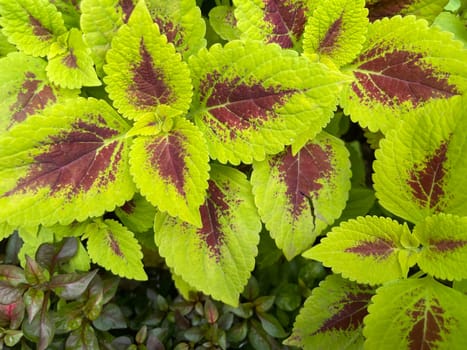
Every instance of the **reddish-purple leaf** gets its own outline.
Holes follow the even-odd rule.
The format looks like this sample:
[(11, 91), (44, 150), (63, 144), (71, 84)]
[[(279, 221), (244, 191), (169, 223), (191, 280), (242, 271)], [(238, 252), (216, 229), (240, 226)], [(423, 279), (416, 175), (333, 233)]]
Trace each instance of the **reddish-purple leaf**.
[(33, 33), (42, 41), (46, 41), (50, 40), (53, 36), (52, 32), (48, 29), (36, 18), (31, 15), (29, 15), (29, 22), (33, 28)]
[[(161, 33), (167, 37), (168, 42), (173, 43), (175, 47), (179, 47), (183, 44), (184, 38), (184, 33), (180, 25), (166, 18), (157, 17), (153, 20), (158, 26)], [(184, 48), (187, 49), (189, 48)]]
[(343, 29), (342, 25), (343, 23), (343, 17), (341, 16), (329, 26), (328, 30), (322, 41), (320, 41), (318, 51), (321, 53), (331, 53), (335, 48), (336, 43), (339, 39), (342, 33)]
[(118, 2), (118, 6), (121, 10), (122, 11), (123, 19), (124, 23), (127, 23), (130, 16), (134, 9), (135, 5), (134, 1), (132, 0), (119, 0)]

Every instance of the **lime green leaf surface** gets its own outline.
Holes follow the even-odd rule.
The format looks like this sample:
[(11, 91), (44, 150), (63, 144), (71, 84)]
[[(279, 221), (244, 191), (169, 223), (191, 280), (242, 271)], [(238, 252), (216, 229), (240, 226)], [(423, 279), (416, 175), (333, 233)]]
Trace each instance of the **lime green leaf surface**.
[(50, 45), (55, 41), (58, 36), (66, 32), (62, 16), (53, 3), (47, 0), (0, 0), (0, 23), (3, 34), (7, 36), (10, 42), (15, 44), (20, 50), (27, 54), (35, 56), (47, 56)]
[(307, 23), (305, 28), (303, 44), (303, 50), (305, 55), (311, 58), (316, 58), (321, 61), (325, 62), (329, 60), (339, 67), (352, 61), (360, 51), (366, 35), (368, 25), (367, 12), (364, 0), (327, 0), (320, 2), (313, 15)]
[(211, 9), (209, 13), (209, 21), (211, 26), (220, 37), (225, 40), (234, 40), (239, 39), (241, 34), (237, 27), (236, 22), (237, 22), (234, 13), (234, 7), (230, 6), (216, 6)]
[(354, 81), (344, 89), (341, 98), (341, 104), (353, 120), (373, 131), (381, 130), (384, 134), (396, 125), (406, 114), (425, 107), (438, 100), (449, 99), (454, 96), (464, 94), (467, 90), (467, 50), (464, 50), (461, 42), (453, 40), (452, 35), (429, 26), (425, 20), (416, 20), (414, 16), (396, 17), (375, 22), (369, 25), (367, 39), (358, 57), (346, 69), (354, 76)]
[(449, 101), (442, 101), (407, 119), (381, 141), (381, 147), (376, 153), (374, 180), (376, 193), (381, 205), (393, 213), (411, 222), (418, 223), (426, 217), (439, 212), (449, 213), (461, 216), (467, 216), (467, 191), (463, 190), (467, 185), (467, 180), (465, 176), (467, 169), (467, 145), (465, 141), (467, 137), (467, 99), (456, 99)]
[(241, 38), (248, 40), (260, 40), (266, 43), (276, 43), (285, 48), (292, 48), (299, 49), (301, 44), (300, 40), (302, 36), (307, 18), (311, 13), (313, 0), (290, 0), (286, 1), (268, 0), (234, 0), (233, 2), (236, 7), (235, 12), (235, 16), (237, 19), (237, 25), (242, 34)]
[(24, 122), (18, 125), (0, 138), (0, 176), (2, 180), (0, 184), (0, 221), (6, 221), (13, 225), (33, 225), (38, 224), (51, 225), (57, 223), (68, 224), (75, 220), (81, 221), (91, 216), (99, 216), (132, 198), (135, 189), (129, 173), (128, 165), (129, 141), (123, 137), (129, 126), (105, 101), (91, 99), (77, 98), (61, 104), (57, 104), (45, 110), (43, 114), (30, 117)]
[(420, 18), (423, 18), (429, 21), (434, 20), (437, 15), (442, 11), (444, 7), (450, 0), (380, 0), (378, 1), (373, 1), (372, 4), (368, 4), (367, 6), (369, 10), (369, 17), (371, 21), (375, 21), (384, 17), (391, 17), (397, 15), (414, 15)]
[(237, 305), (239, 296), (245, 285), (254, 266), (261, 225), (254, 203), (250, 185), (243, 173), (229, 167), (212, 164), (207, 199), (200, 209), (203, 227), (199, 228), (163, 213), (156, 214), (155, 227), (155, 240), (161, 254), (166, 260), (168, 266), (191, 286), (227, 304)]
[(86, 230), (87, 244), (87, 250), (93, 262), (103, 267), (118, 276), (137, 280), (147, 280), (147, 278), (142, 261), (143, 256), (140, 245), (134, 237), (133, 233), (116, 221), (108, 219), (107, 220), (97, 219), (94, 222), (88, 225)]
[(372, 303), (369, 307), (369, 314), (365, 319), (364, 334), (366, 338), (365, 347), (369, 349), (390, 350), (396, 349), (401, 350), (423, 349), (438, 350), (446, 349), (453, 350), (464, 350), (467, 344), (465, 337), (467, 333), (467, 296), (437, 282), (428, 276), (422, 279), (410, 279), (388, 284), (378, 289), (376, 295), (372, 299)]
[(319, 287), (313, 289), (311, 296), (307, 299), (295, 322), (292, 335), (286, 340), (286, 344), (300, 347), (304, 349), (326, 349), (357, 350), (362, 349), (364, 340), (362, 331), (364, 318), (368, 313), (367, 308), (374, 293), (374, 288), (346, 280), (339, 276), (332, 274), (320, 283)]
[(154, 223), (154, 219), (156, 212), (156, 208), (152, 205), (142, 196), (138, 192), (132, 199), (128, 201), (122, 206), (115, 209), (115, 213), (121, 222), (133, 232), (138, 233), (144, 232), (152, 228)]
[(207, 147), (203, 141), (203, 135), (193, 124), (183, 118), (179, 118), (175, 122), (173, 129), (168, 132), (162, 133), (155, 136), (139, 136), (134, 140), (130, 156), (131, 171), (134, 181), (141, 192), (150, 202), (161, 210), (199, 227), (201, 223), (199, 208), (204, 201), (209, 177), (209, 157)]
[(453, 33), (455, 38), (463, 42), (465, 48), (467, 48), (467, 29), (464, 22), (460, 17), (452, 13), (448, 12), (441, 12), (436, 18), (433, 23), (433, 26), (437, 26), (443, 30)]
[(50, 83), (46, 75), (45, 69), (47, 63), (43, 59), (26, 55), (19, 52), (14, 52), (5, 57), (0, 59), (0, 134), (27, 119), (28, 116), (39, 113), (44, 109), (63, 98), (76, 96), (79, 92), (65, 89), (60, 89)]
[(305, 257), (320, 261), (326, 266), (332, 268), (335, 273), (341, 273), (345, 277), (360, 283), (378, 284), (397, 279), (407, 277), (408, 269), (415, 264), (414, 257), (401, 243), (409, 241), (412, 249), (418, 247), (418, 242), (412, 237), (408, 227), (389, 218), (368, 216), (350, 220), (333, 229), (320, 243), (304, 253)]
[(251, 179), (256, 204), (262, 219), (279, 248), (283, 251), (286, 258), (290, 260), (311, 246), (317, 236), (340, 215), (346, 203), (350, 186), (350, 165), (347, 149), (342, 141), (322, 131), (313, 141), (308, 143), (294, 156), (289, 147), (283, 152), (268, 158), (264, 161), (254, 163)]
[(3, 57), (7, 55), (8, 53), (16, 51), (16, 47), (8, 42), (7, 38), (2, 32), (0, 27), (0, 57)]
[(241, 162), (250, 163), (254, 160), (262, 161), (267, 154), (279, 153), (285, 145), (293, 143), (296, 135), (306, 130), (309, 138), (314, 137), (329, 120), (336, 105), (336, 95), (344, 78), (340, 73), (329, 71), (323, 64), (313, 63), (290, 50), (282, 50), (278, 45), (266, 45), (259, 42), (247, 41), (231, 41), (224, 46), (214, 45), (208, 50), (202, 50), (190, 59), (190, 63), (195, 91), (192, 108), (196, 123), (205, 135), (211, 157), (223, 163), (228, 162), (235, 164)]
[(421, 270), (437, 278), (452, 280), (458, 280), (467, 278), (467, 273), (465, 270), (465, 261), (467, 261), (467, 216), (462, 217), (446, 214), (439, 214), (434, 216), (428, 217), (422, 222), (415, 226), (413, 233), (422, 245), (419, 255), (417, 258), (417, 263)]
[(52, 0), (53, 3), (61, 14), (66, 28), (70, 29), (74, 27), (79, 29), (80, 25), (80, 21), (81, 9), (82, 0)]
[(160, 34), (158, 27), (153, 21), (144, 3), (140, 2), (133, 11), (127, 24), (122, 26), (112, 41), (112, 47), (107, 54), (107, 64), (103, 67), (107, 75), (104, 80), (108, 84), (106, 88), (115, 105), (122, 114), (131, 119), (137, 119), (146, 113), (161, 114), (160, 108), (169, 107), (182, 112), (186, 112), (190, 104), (192, 93), (190, 74), (188, 68), (172, 45), (168, 44), (165, 36)]

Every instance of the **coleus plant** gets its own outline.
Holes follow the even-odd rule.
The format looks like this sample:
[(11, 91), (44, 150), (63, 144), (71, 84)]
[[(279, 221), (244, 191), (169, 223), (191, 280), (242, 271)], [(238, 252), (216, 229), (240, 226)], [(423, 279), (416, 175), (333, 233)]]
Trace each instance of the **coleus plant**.
[[(162, 1), (156, 0), (82, 0), (77, 7), (70, 1), (22, 0), (15, 2), (0, 0), (1, 49), (0, 74), (2, 81), (0, 109), (0, 237), (5, 237), (18, 228), (27, 250), (68, 235), (80, 237), (81, 269), (92, 261), (123, 277), (144, 280), (140, 235), (151, 229), (160, 254), (164, 257), (181, 291), (200, 290), (228, 304), (236, 304), (254, 266), (262, 222), (288, 260), (302, 253), (340, 217), (349, 196), (363, 188), (355, 186), (355, 170), (344, 142), (323, 130), (333, 116), (338, 102), (351, 119), (372, 132), (379, 131), (389, 139), (393, 128), (407, 120), (430, 113), (443, 100), (450, 111), (467, 89), (467, 50), (448, 33), (429, 25), (449, 1), (404, 1), (322, 0), (239, 0), (219, 3), (210, 12), (209, 28), (216, 30), (218, 38), (211, 36), (195, 0)], [(403, 160), (393, 159), (391, 147), (374, 167), (383, 167), (375, 177), (377, 196), (388, 210), (418, 225), (432, 214), (455, 214), (438, 219), (462, 223), (465, 210), (463, 192), (452, 189), (464, 185), (460, 173), (451, 170), (446, 178), (437, 171), (426, 171), (426, 167), (446, 159), (454, 165), (463, 164), (459, 157), (445, 155), (457, 151), (449, 136), (435, 146), (432, 141), (410, 143), (406, 138), (399, 143), (411, 152)], [(419, 250), (424, 241), (414, 232), (412, 241), (404, 244), (405, 269), (420, 261), (405, 251)], [(357, 291), (367, 289), (334, 278), (328, 284)], [(420, 207), (414, 214), (400, 204), (407, 196)], [(352, 278), (361, 283), (380, 283), (404, 276), (391, 276), (382, 281)], [(429, 177), (441, 188), (433, 201)], [(293, 336), (294, 341), (306, 344), (304, 336)], [(462, 103), (458, 102), (457, 114), (465, 115)], [(400, 178), (401, 193), (393, 182)], [(394, 233), (391, 239), (398, 242), (401, 238)], [(404, 166), (404, 178), (397, 167)], [(373, 218), (363, 222), (371, 227)], [(304, 255), (319, 259), (313, 252)], [(459, 14), (466, 5), (458, 5)]]

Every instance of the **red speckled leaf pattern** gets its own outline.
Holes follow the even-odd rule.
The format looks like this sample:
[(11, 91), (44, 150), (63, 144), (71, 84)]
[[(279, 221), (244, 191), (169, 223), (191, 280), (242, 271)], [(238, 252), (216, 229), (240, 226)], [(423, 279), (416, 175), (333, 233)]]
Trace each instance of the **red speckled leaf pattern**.
[(366, 5), (369, 11), (369, 20), (374, 21), (386, 17), (391, 17), (397, 15), (414, 15), (419, 16), (428, 20), (432, 20), (442, 11), (444, 6), (450, 1), (448, 0), (379, 0)]

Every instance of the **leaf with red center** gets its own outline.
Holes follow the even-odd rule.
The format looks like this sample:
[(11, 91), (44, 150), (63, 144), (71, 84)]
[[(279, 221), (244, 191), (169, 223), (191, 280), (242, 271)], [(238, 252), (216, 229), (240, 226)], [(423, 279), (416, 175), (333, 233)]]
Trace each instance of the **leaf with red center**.
[(146, 114), (154, 114), (163, 119), (168, 116), (163, 114), (169, 107), (183, 114), (187, 111), (191, 100), (192, 90), (190, 75), (188, 68), (172, 45), (167, 43), (167, 38), (159, 32), (158, 26), (154, 23), (144, 2), (139, 2), (133, 11), (127, 24), (123, 25), (112, 41), (112, 47), (106, 55), (107, 64), (103, 67), (107, 75), (104, 80), (107, 84), (106, 88), (117, 109), (127, 117), (135, 120)]
[(196, 226), (201, 226), (201, 221), (199, 209), (205, 198), (209, 175), (209, 159), (208, 152), (201, 133), (196, 127), (184, 118), (175, 119), (175, 124), (170, 131), (151, 136), (139, 136), (134, 140), (130, 156), (131, 170), (134, 180), (141, 192), (153, 205), (166, 212)]
[(368, 309), (369, 313), (365, 319), (363, 333), (366, 339), (365, 346), (371, 349), (391, 350), (396, 348), (405, 350), (438, 349), (462, 349), (466, 346), (464, 336), (467, 329), (467, 297), (461, 293), (436, 281), (430, 277), (420, 279), (408, 279), (386, 284), (378, 289)]
[(126, 202), (123, 206), (116, 208), (115, 213), (120, 221), (129, 229), (133, 232), (138, 233), (146, 232), (153, 227), (155, 214), (156, 214), (156, 208), (151, 204), (142, 196), (137, 192), (134, 197), (130, 200)]
[(307, 19), (311, 12), (312, 6), (312, 1), (304, 0), (288, 0), (284, 1), (274, 0), (248, 0), (246, 1), (233, 1), (236, 7), (235, 12), (238, 27), (242, 34), (242, 39), (260, 40), (266, 43), (277, 43), (283, 48), (299, 48), (301, 39)]
[(360, 51), (365, 40), (368, 24), (367, 13), (369, 12), (364, 8), (365, 0), (327, 0), (320, 3), (305, 27), (303, 46), (304, 54), (311, 58), (316, 58), (321, 61), (329, 60), (338, 67), (340, 67), (352, 61)]
[(0, 133), (8, 130), (17, 124), (23, 122), (30, 116), (40, 112), (64, 97), (72, 97), (76, 96), (78, 92), (64, 89), (60, 89), (50, 83), (45, 73), (46, 62), (41, 59), (25, 55), (19, 52), (14, 52), (5, 57), (0, 59), (0, 81), (1, 79), (0, 100)]
[(130, 231), (115, 220), (108, 220), (96, 219), (87, 226), (85, 237), (87, 237), (87, 250), (92, 261), (110, 271), (114, 274), (121, 277), (139, 280), (147, 280), (147, 278), (142, 261), (143, 256), (140, 245), (134, 236)]
[(218, 165), (212, 165), (206, 199), (199, 209), (202, 225), (197, 227), (164, 213), (157, 213), (154, 228), (156, 244), (162, 257), (166, 259), (167, 265), (188, 285), (230, 305), (237, 305), (239, 296), (247, 282), (251, 272), (254, 267), (261, 225), (251, 192), (251, 187), (245, 175), (236, 169)]
[(467, 53), (460, 42), (454, 41), (450, 35), (433, 27), (428, 27), (426, 21), (416, 20), (414, 16), (396, 17), (375, 22), (369, 25), (367, 39), (359, 55), (348, 68), (353, 73), (354, 81), (344, 89), (341, 102), (346, 112), (357, 122), (373, 131), (380, 130), (385, 133), (396, 125), (403, 118), (415, 110), (422, 109), (438, 100), (449, 99), (454, 96), (464, 94), (467, 90), (467, 66), (461, 62), (467, 59)]
[(370, 20), (373, 21), (387, 17), (392, 17), (396, 15), (412, 15), (432, 21), (441, 13), (449, 1), (450, 0), (379, 0), (367, 5)]
[(0, 0), (0, 24), (3, 34), (7, 36), (9, 41), (15, 44), (20, 50), (26, 54), (34, 56), (47, 56), (50, 46), (58, 36), (66, 32), (62, 16), (53, 3), (47, 0), (20, 0), (14, 1), (4, 0)]
[(464, 175), (467, 170), (467, 159), (464, 155), (467, 150), (465, 140), (467, 136), (467, 121), (465, 117), (466, 98), (456, 98), (449, 101), (441, 101), (407, 118), (381, 142), (381, 147), (376, 153), (374, 184), (376, 195), (382, 205), (393, 213), (411, 222), (418, 223), (428, 216), (442, 212), (463, 216), (467, 216), (467, 192), (460, 189), (466, 188), (466, 180)]
[(129, 143), (123, 136), (130, 126), (106, 103), (93, 99), (77, 98), (48, 108), (40, 115), (33, 116), (3, 135), (0, 141), (0, 175), (3, 179), (0, 186), (0, 221), (7, 221), (13, 225), (51, 225), (58, 222), (66, 225), (74, 220), (83, 220), (90, 216), (102, 215), (106, 211), (110, 211), (132, 197), (134, 190), (128, 167)]
[(332, 136), (322, 132), (310, 142), (303, 147), (296, 155), (292, 155), (291, 148), (287, 147), (285, 151), (276, 155), (272, 156), (261, 162), (255, 162), (251, 179), (255, 201), (262, 219), (278, 246), (289, 260), (311, 246), (317, 236), (341, 214), (346, 202), (350, 185), (350, 164), (347, 151), (343, 143)]
[(346, 280), (338, 275), (329, 275), (325, 280), (321, 282), (318, 288), (313, 289), (311, 296), (307, 299), (296, 320), (291, 336), (286, 340), (286, 344), (303, 348), (316, 349), (355, 349), (362, 348), (364, 340), (362, 332), (364, 318), (368, 313), (367, 308), (375, 292), (374, 288)]
[(417, 259), (417, 263), (422, 270), (437, 278), (452, 280), (459, 280), (467, 278), (467, 274), (464, 267), (464, 263), (467, 256), (467, 217), (447, 214), (440, 214), (428, 217), (423, 221), (415, 226), (413, 233), (422, 244), (422, 248)]
[(335, 273), (340, 273), (345, 277), (360, 283), (378, 284), (407, 276), (408, 269), (415, 264), (415, 258), (409, 254), (403, 244), (407, 245), (410, 241), (410, 246), (417, 247), (416, 239), (412, 237), (407, 225), (402, 225), (389, 218), (368, 216), (350, 220), (334, 227), (320, 243), (304, 253), (305, 257), (320, 261), (326, 266), (331, 267)]
[(318, 63), (312, 63), (290, 50), (283, 50), (275, 45), (267, 45), (257, 42), (232, 41), (224, 46), (214, 45), (209, 51), (202, 50), (190, 60), (195, 91), (192, 106), (195, 122), (205, 135), (211, 157), (223, 163), (228, 162), (235, 164), (242, 162), (250, 163), (254, 160), (263, 160), (267, 154), (274, 154), (280, 152), (284, 146), (293, 143), (296, 136), (307, 129), (310, 138), (317, 134), (328, 121), (336, 104), (336, 99), (343, 77), (340, 73), (327, 70), (325, 66)]

